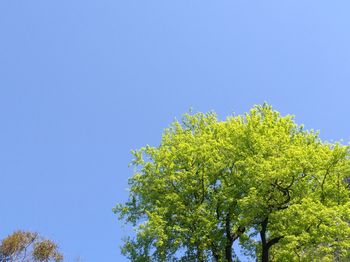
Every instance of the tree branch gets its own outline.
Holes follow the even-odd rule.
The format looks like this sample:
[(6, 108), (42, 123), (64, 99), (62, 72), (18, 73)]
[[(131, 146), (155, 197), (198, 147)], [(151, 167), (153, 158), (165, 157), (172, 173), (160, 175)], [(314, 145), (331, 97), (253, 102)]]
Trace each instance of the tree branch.
[(278, 236), (280, 237), (276, 237), (272, 239), (267, 242), (267, 248), (269, 248), (273, 245), (278, 243), (280, 240), (284, 238), (284, 236)]
[(246, 228), (241, 226), (240, 225), (236, 231), (231, 233), (231, 237), (234, 243), (235, 239), (236, 240), (245, 232)]

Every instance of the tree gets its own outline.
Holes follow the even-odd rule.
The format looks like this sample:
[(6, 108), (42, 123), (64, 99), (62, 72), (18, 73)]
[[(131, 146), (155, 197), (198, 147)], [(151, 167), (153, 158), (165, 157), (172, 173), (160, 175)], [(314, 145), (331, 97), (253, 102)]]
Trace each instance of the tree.
[(57, 244), (50, 240), (42, 238), (39, 234), (35, 232), (23, 231), (16, 231), (1, 241), (0, 250), (0, 261), (3, 262), (29, 261), (33, 261), (46, 262), (53, 261), (58, 262), (63, 261), (63, 256), (58, 250)]
[(310, 261), (318, 257), (325, 261), (344, 260), (349, 254), (350, 243), (349, 180), (349, 148), (338, 143), (334, 144), (323, 142), (314, 131), (308, 131), (295, 123), (292, 116), (282, 116), (268, 104), (253, 107), (246, 115), (228, 117), (225, 121), (219, 121), (214, 113), (185, 114), (181, 123), (176, 121), (163, 134), (160, 145), (156, 147), (147, 146), (133, 152), (135, 173), (129, 180), (130, 194), (128, 202), (115, 206), (114, 211), (122, 219), (134, 226), (136, 233), (126, 239), (122, 252), (133, 261), (239, 261), (232, 244), (237, 240), (245, 254), (263, 261)]

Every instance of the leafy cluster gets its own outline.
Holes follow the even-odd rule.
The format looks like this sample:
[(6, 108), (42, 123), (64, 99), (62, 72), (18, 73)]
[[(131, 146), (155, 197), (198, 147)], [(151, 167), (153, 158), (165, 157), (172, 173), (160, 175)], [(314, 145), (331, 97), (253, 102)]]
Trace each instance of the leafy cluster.
[(58, 250), (57, 244), (50, 240), (41, 238), (38, 233), (32, 232), (20, 231), (16, 231), (1, 241), (0, 246), (0, 261), (3, 262), (29, 261), (42, 262), (46, 262), (53, 261), (58, 262), (63, 261), (63, 256)]
[(130, 189), (130, 197), (126, 203), (117, 205), (114, 210), (123, 219), (134, 226), (136, 231), (135, 236), (128, 237), (122, 250), (127, 257), (133, 261), (239, 261), (232, 244), (236, 241), (246, 255), (264, 261), (312, 261), (316, 260), (329, 261), (345, 261), (349, 257), (350, 243), (349, 160), (349, 148), (339, 143), (334, 144), (323, 142), (314, 131), (308, 131), (295, 123), (292, 116), (282, 116), (269, 105), (265, 104), (261, 106), (255, 106), (248, 114), (228, 117), (225, 121), (219, 121), (214, 113), (184, 115), (182, 122), (175, 121), (170, 128), (165, 130), (160, 145), (156, 147), (147, 146), (133, 152), (135, 172), (129, 181)]

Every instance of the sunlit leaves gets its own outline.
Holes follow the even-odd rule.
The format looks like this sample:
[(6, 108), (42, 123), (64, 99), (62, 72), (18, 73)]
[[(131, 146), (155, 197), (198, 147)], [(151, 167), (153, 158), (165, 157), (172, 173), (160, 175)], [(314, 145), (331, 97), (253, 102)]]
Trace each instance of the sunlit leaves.
[(349, 197), (348, 183), (349, 169), (349, 157), (348, 147), (338, 144), (323, 143), (315, 133), (295, 124), (291, 116), (283, 117), (269, 105), (265, 104), (253, 108), (250, 112), (242, 116), (230, 116), (224, 121), (219, 121), (214, 113), (185, 114), (181, 122), (176, 121), (164, 132), (159, 146), (155, 147), (148, 146), (132, 152), (134, 157), (132, 164), (135, 168), (135, 174), (129, 179), (130, 193), (129, 201), (116, 207), (114, 211), (135, 226), (136, 236), (126, 241), (123, 251), (132, 261), (144, 261), (151, 260), (164, 261), (180, 259), (187, 261), (208, 261), (212, 259), (220, 261), (231, 261), (236, 256), (227, 251), (232, 248), (233, 241), (240, 240), (241, 247), (259, 257), (264, 242), (257, 236), (263, 234), (272, 259), (280, 261), (283, 257), (290, 261), (303, 259), (307, 260), (318, 254), (326, 258), (342, 258), (348, 256), (350, 234), (348, 224), (350, 218), (348, 213)]

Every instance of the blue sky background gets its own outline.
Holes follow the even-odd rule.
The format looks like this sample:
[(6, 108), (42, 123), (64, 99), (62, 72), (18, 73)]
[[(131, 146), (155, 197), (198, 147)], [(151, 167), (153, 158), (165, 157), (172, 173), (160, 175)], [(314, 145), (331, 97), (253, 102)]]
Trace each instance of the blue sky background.
[(17, 229), (34, 230), (59, 242), (68, 262), (80, 257), (85, 261), (126, 261), (119, 253), (121, 235), (129, 233), (127, 228), (123, 229), (111, 210), (117, 202), (126, 200), (127, 179), (133, 172), (127, 167), (131, 159), (130, 150), (148, 144), (157, 146), (163, 129), (192, 106), (195, 111), (215, 110), (222, 119), (233, 112), (243, 113), (255, 104), (267, 101), (284, 114), (295, 113), (297, 122), (321, 131), (322, 139), (350, 141), (349, 105), (350, 85), (350, 1), (242, 1), (225, 0), (221, 1), (187, 0), (165, 1), (66, 0), (54, 1), (40, 0), (24, 1), (2, 0), (0, 6), (0, 239)]

